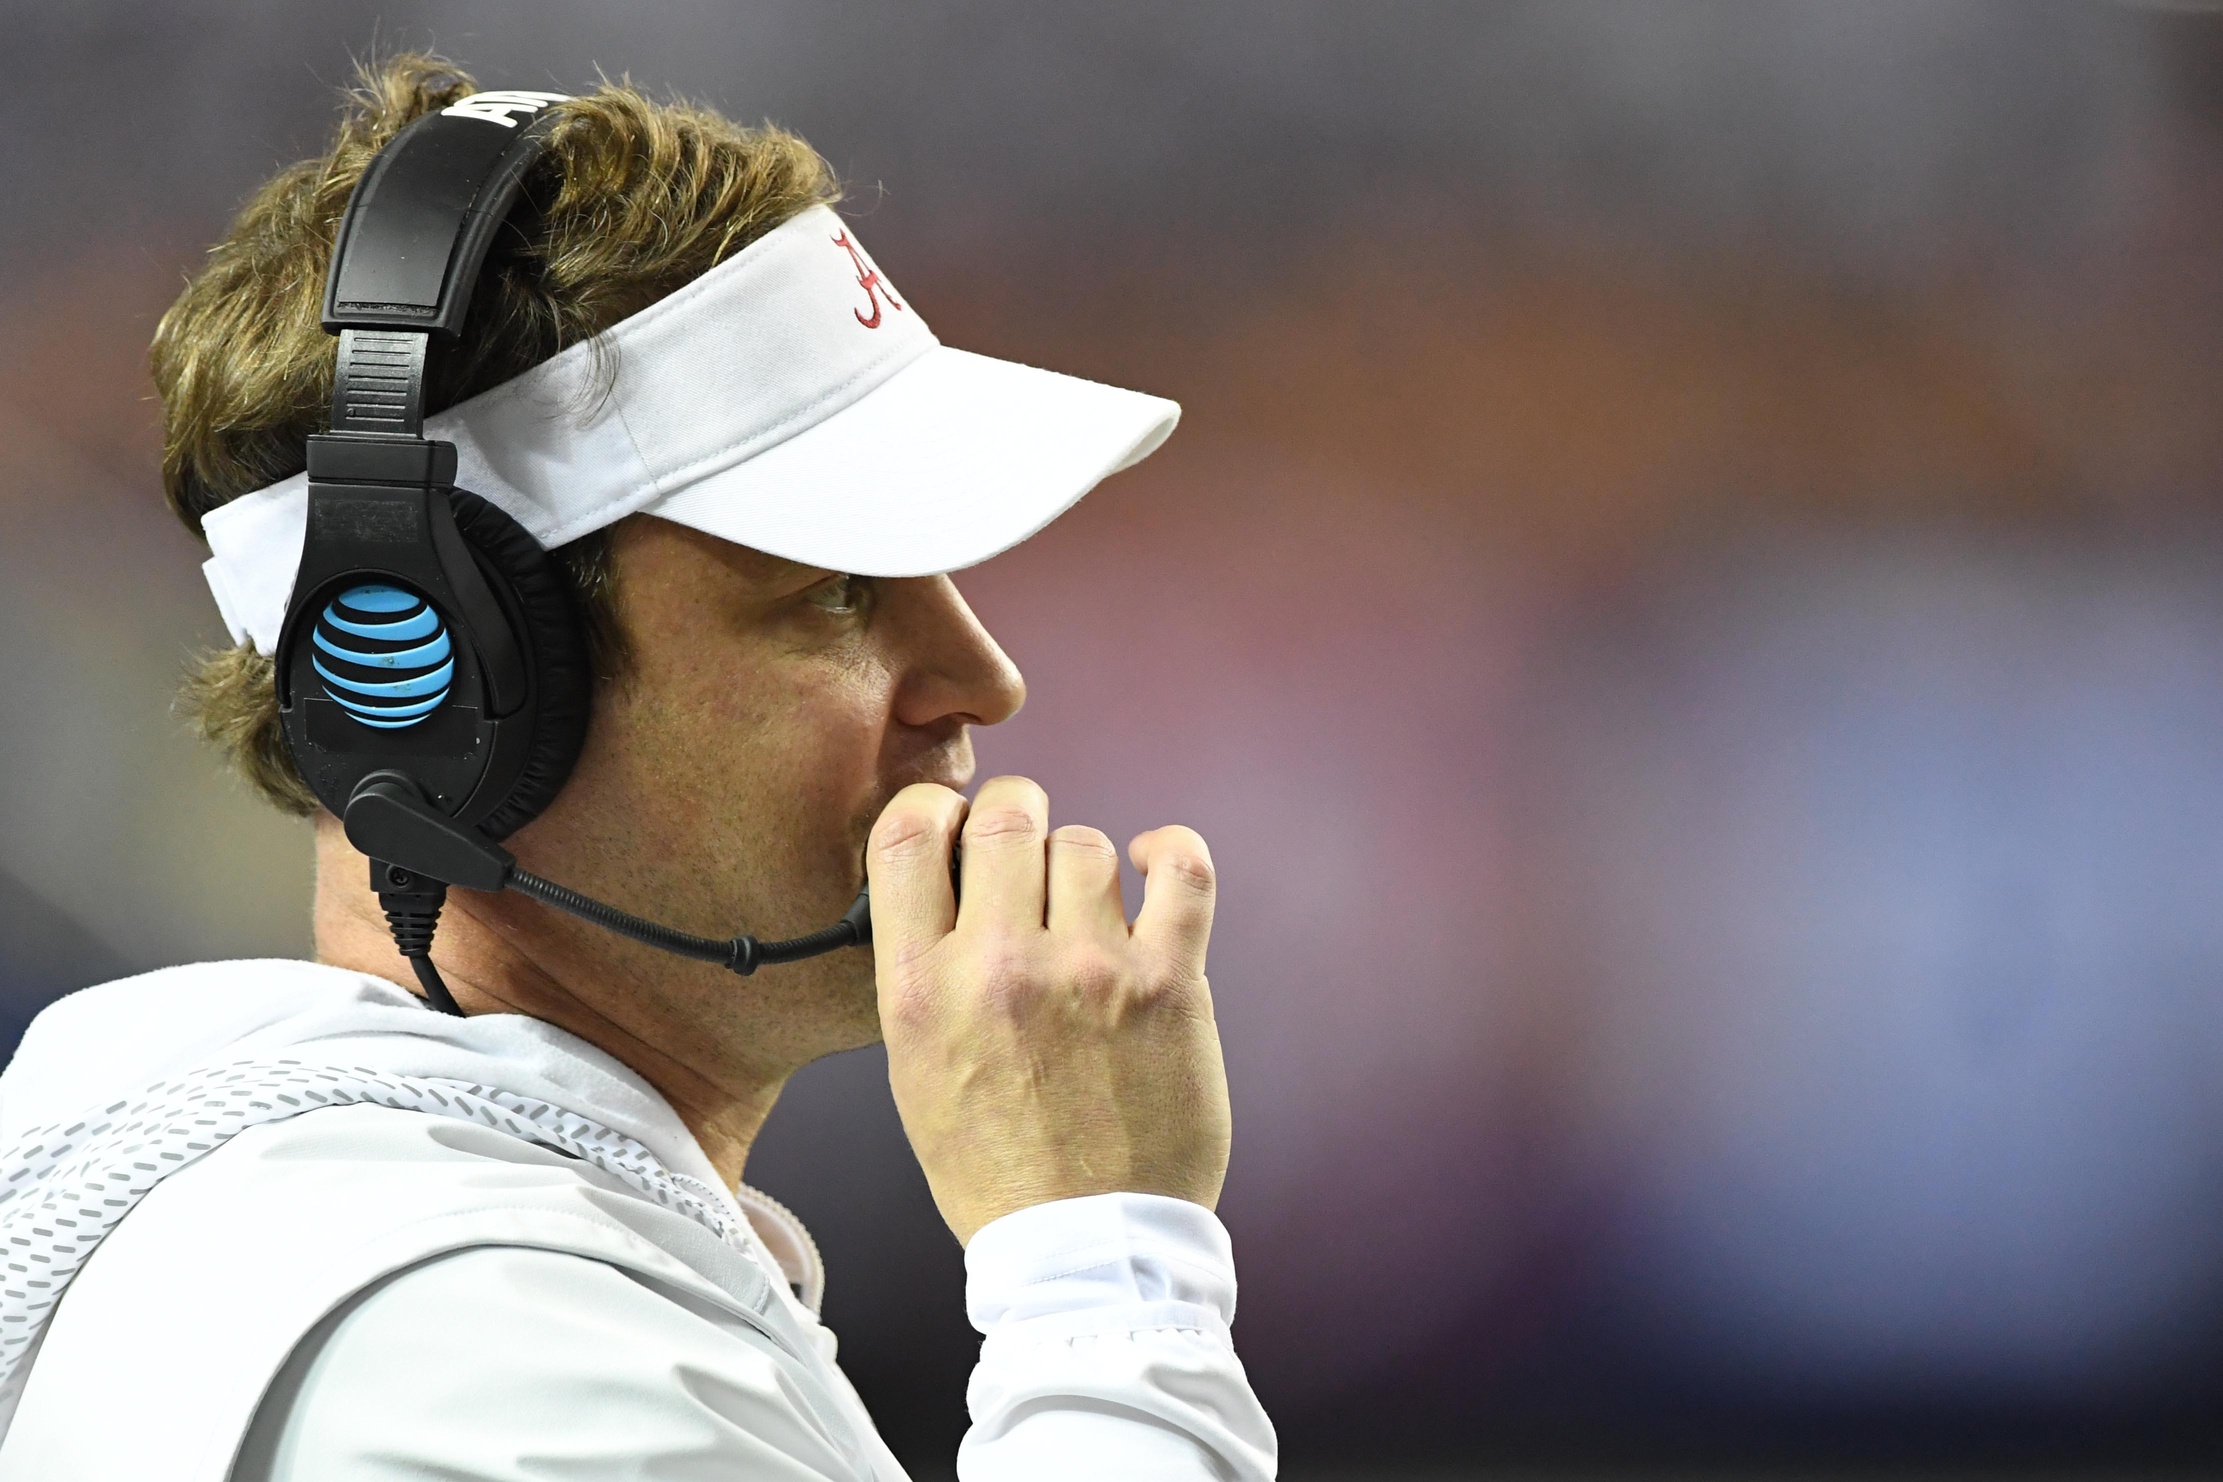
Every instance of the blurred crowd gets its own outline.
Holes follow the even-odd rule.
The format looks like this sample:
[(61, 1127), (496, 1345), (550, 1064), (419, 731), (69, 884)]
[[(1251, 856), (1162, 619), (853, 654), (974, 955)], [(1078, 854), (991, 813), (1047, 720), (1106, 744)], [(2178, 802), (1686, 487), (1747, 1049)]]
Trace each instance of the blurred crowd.
[[(936, 5), (396, 4), (94, 3), (11, 10), (0, 315), (0, 1005), (10, 1033), (67, 988), (176, 960), (305, 951), (308, 837), (218, 772), (169, 707), (186, 654), (222, 639), (191, 538), (161, 507), (143, 353), (155, 319), (246, 190), (320, 139), (352, 54), (433, 44), (497, 87), (578, 87), (602, 71), (799, 129), (834, 161), (873, 254), (947, 342), (1179, 397), (1186, 418), (1167, 451), (961, 584), (1029, 676), (1028, 710), (980, 740), (984, 768), (1036, 775), (1063, 816), (1124, 832), (1178, 819), (1210, 838), (1225, 884), (1211, 967), (1238, 1121), (1225, 1207), (1245, 1278), (1237, 1335), (1297, 1472), (1305, 1459), (2212, 1456), (2223, 1276), (2223, 374), (2223, 17), (2068, 0), (1709, 3)], [(948, 1455), (969, 1354), (954, 1250), (908, 1161), (873, 1051), (814, 1067), (783, 1101), (750, 1172), (821, 1236), (844, 1362), (906, 1455)]]

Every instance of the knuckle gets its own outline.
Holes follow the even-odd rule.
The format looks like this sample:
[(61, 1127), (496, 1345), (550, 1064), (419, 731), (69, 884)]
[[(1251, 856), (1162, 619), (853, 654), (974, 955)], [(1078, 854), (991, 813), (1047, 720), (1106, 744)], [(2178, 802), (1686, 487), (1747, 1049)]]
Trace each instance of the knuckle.
[(999, 942), (984, 946), (973, 958), (972, 969), (974, 992), (981, 1005), (1002, 1019), (1013, 1021), (1028, 1018), (1040, 997), (1040, 977), (1031, 956), (1013, 944)]
[(1210, 1002), (1208, 986), (1202, 976), (1184, 971), (1171, 970), (1149, 975), (1133, 990), (1137, 1005), (1156, 1011), (1186, 1018), (1210, 1018)]
[(1073, 824), (1062, 826), (1052, 832), (1048, 839), (1051, 844), (1117, 863), (1118, 851), (1110, 838), (1101, 830), (1090, 826)]
[(1008, 1024), (1022, 1024), (1031, 1018), (1037, 1000), (1031, 985), (1021, 979), (999, 979), (983, 981), (979, 989), (979, 1004), (992, 1021)]
[(1165, 870), (1169, 879), (1200, 894), (1210, 894), (1216, 889), (1216, 871), (1208, 855), (1200, 851), (1173, 849), (1163, 854), (1154, 862), (1157, 868)]
[(994, 803), (984, 807), (976, 806), (968, 818), (964, 834), (968, 844), (995, 845), (1030, 842), (1039, 837), (1040, 830), (1034, 813), (1017, 803)]
[(939, 818), (923, 809), (891, 808), (875, 823), (871, 835), (871, 847), (878, 854), (892, 860), (908, 859), (942, 846), (943, 831)]
[(880, 1005), (879, 1026), (883, 1040), (892, 1046), (914, 1048), (933, 1045), (944, 1037), (947, 1011), (932, 994), (917, 993), (885, 997)]
[(1101, 953), (1086, 953), (1070, 962), (1065, 973), (1065, 979), (1070, 991), (1087, 1004), (1100, 1005), (1109, 1003), (1123, 996), (1129, 989), (1128, 977), (1118, 962)]
[(915, 956), (895, 965), (893, 971), (885, 972), (886, 981), (880, 996), (880, 1011), (885, 1027), (909, 1030), (930, 1028), (938, 1017), (938, 995), (933, 977)]
[(969, 932), (963, 955), (966, 973), (977, 981), (984, 982), (1028, 979), (1034, 975), (1036, 967), (1035, 954), (1021, 933), (998, 925), (989, 925)]

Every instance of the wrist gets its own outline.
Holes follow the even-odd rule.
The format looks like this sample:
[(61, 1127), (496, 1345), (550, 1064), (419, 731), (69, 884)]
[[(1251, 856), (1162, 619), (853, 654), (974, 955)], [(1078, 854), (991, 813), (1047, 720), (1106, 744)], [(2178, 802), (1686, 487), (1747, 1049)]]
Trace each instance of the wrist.
[(1041, 1203), (1007, 1214), (980, 1227), (966, 1247), (968, 1317), (987, 1336), (1021, 1323), (1055, 1327), (1072, 1333), (1153, 1328), (1199, 1328), (1224, 1333), (1234, 1316), (1236, 1285), (1229, 1234), (1211, 1210), (1191, 1201), (1158, 1194), (1104, 1193)]

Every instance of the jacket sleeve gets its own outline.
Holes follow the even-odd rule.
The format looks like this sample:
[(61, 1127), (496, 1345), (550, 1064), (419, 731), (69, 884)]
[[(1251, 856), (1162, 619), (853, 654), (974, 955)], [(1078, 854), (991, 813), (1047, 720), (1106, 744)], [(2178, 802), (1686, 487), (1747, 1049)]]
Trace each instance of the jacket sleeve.
[(1150, 1195), (1110, 1194), (1038, 1205), (983, 1226), (967, 1248), (968, 1313), (985, 1340), (967, 1395), (973, 1424), (958, 1454), (959, 1482), (1153, 1478), (1265, 1482), (1276, 1474), (1276, 1439), (1231, 1344), (1236, 1285), (1228, 1234), (1212, 1212), (1186, 1201)]
[(777, 1351), (746, 1325), (605, 1263), (565, 1252), (481, 1246), (419, 1265), (373, 1289), (318, 1326), (296, 1350), (258, 1411), (232, 1473), (232, 1482), (400, 1482), (437, 1476), (455, 1482), (541, 1482), (553, 1476), (590, 1478), (713, 1477), (741, 1482), (816, 1482), (904, 1475), (876, 1438), (823, 1410)]

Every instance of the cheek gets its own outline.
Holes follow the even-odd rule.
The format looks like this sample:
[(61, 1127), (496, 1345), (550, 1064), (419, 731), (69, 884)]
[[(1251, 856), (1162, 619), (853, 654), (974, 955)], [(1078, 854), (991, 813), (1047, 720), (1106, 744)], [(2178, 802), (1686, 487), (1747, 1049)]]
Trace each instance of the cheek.
[(867, 673), (818, 670), (787, 676), (789, 683), (767, 688), (753, 708), (752, 746), (760, 757), (763, 773), (776, 777), (800, 795), (845, 799), (858, 790), (870, 786), (877, 773), (889, 712), (885, 690)]
[(794, 803), (829, 804), (846, 809), (875, 784), (890, 712), (889, 684), (881, 666), (774, 658), (755, 662), (699, 662), (644, 676), (606, 707), (606, 735), (619, 770), (630, 774), (635, 790), (646, 786), (717, 817), (737, 806), (789, 814)]

